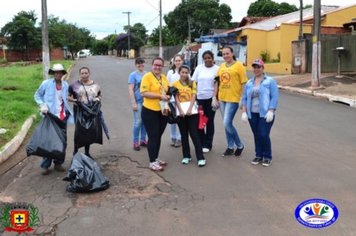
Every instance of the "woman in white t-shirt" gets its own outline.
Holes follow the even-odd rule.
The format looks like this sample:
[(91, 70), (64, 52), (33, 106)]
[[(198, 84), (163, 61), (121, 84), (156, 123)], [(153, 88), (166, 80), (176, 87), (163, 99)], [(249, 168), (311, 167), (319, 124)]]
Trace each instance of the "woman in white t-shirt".
[[(173, 60), (173, 64), (172, 69), (168, 71), (167, 76), (167, 78), (169, 82), (169, 86), (172, 86), (174, 82), (179, 80), (180, 78), (179, 72), (178, 72), (180, 67), (183, 65), (184, 59), (182, 55), (178, 54), (174, 56)], [(172, 124), (170, 125), (171, 131), (171, 146), (176, 147), (180, 147), (181, 145), (181, 135), (178, 128), (177, 129), (177, 124)], [(171, 103), (175, 103), (175, 100), (173, 96), (172, 95), (171, 102)]]
[(214, 55), (209, 49), (203, 53), (202, 57), (205, 63), (197, 66), (191, 79), (197, 82), (197, 101), (199, 106), (202, 106), (204, 113), (204, 115), (208, 117), (208, 121), (205, 129), (199, 130), (200, 138), (204, 153), (209, 152), (212, 148), (214, 132), (214, 124), (215, 110), (211, 107), (212, 102), (212, 98), (214, 94), (214, 80), (217, 74), (219, 67), (214, 64)]

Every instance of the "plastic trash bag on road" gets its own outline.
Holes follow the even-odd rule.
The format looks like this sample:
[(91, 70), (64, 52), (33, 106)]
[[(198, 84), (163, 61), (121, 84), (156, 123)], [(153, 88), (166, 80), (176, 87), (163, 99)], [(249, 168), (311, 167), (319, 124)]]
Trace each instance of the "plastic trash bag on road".
[(33, 134), (29, 143), (26, 148), (27, 156), (34, 155), (44, 157), (55, 158), (53, 159), (60, 158), (64, 158), (65, 156), (67, 143), (66, 130), (66, 122), (61, 120), (57, 117), (51, 113), (47, 113), (42, 119), (36, 128)]
[(94, 160), (82, 153), (77, 152), (74, 156), (72, 162), (71, 166), (67, 174), (63, 179), (65, 181), (72, 182), (66, 187), (67, 191), (72, 192), (78, 192), (78, 193), (99, 191), (107, 189), (109, 186), (109, 182), (105, 176), (102, 173), (98, 165)]
[(101, 106), (101, 102), (96, 102), (91, 104), (78, 103), (76, 107), (75, 114), (75, 126), (74, 141), (78, 148), (95, 143), (102, 144), (103, 140), (101, 117), (101, 112), (100, 110)]

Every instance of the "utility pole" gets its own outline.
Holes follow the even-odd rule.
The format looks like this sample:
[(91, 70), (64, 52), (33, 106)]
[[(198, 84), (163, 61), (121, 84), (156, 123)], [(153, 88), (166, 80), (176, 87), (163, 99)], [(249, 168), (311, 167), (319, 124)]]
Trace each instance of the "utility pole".
[(191, 18), (192, 17), (188, 16), (188, 45), (190, 45), (191, 41)]
[(159, 17), (160, 21), (159, 32), (159, 57), (163, 58), (163, 54), (162, 41), (162, 0), (160, 0), (159, 3)]
[(303, 0), (300, 0), (300, 18), (299, 31), (299, 35), (298, 39), (301, 40), (303, 39)]
[(311, 87), (314, 88), (319, 88), (320, 86), (320, 67), (321, 61), (320, 63), (321, 54), (320, 33), (320, 27), (321, 7), (320, 0), (314, 0), (314, 7), (313, 11), (314, 15), (313, 20), (313, 38), (312, 63), (312, 76)]
[(127, 14), (128, 16), (128, 28), (127, 32), (128, 36), (128, 51), (127, 58), (129, 58), (130, 50), (130, 16), (131, 12), (127, 11), (128, 12), (122, 12), (123, 14)]
[(42, 45), (42, 55), (43, 75), (43, 80), (48, 79), (48, 73), (50, 66), (49, 48), (48, 31), (48, 26), (47, 7), (47, 0), (42, 0)]

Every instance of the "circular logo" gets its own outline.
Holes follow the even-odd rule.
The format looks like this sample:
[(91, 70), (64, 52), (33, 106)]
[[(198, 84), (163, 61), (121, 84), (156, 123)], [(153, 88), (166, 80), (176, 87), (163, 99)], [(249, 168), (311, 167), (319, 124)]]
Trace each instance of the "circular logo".
[(336, 206), (331, 202), (327, 200), (321, 199), (309, 199), (302, 202), (296, 207), (295, 212), (295, 217), (299, 223), (307, 227), (312, 228), (322, 228), (327, 227), (333, 224), (337, 220), (338, 216), (338, 210)]
[(191, 97), (189, 92), (184, 91), (180, 91), (182, 92), (179, 92), (178, 97), (179, 101), (181, 102), (190, 101)]
[(226, 84), (229, 83), (230, 79), (231, 81), (230, 74), (228, 72), (224, 72), (223, 74), (222, 72), (221, 78), (221, 82), (222, 84)]

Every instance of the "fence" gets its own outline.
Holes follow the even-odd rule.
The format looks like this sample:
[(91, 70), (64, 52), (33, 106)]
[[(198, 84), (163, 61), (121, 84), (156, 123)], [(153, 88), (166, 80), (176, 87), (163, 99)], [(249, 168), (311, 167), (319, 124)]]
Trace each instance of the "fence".
[[(338, 47), (342, 47), (346, 50), (341, 51), (341, 55), (340, 72), (356, 72), (356, 35), (322, 35), (320, 40), (321, 44), (321, 73), (337, 72), (338, 60), (338, 53), (336, 49)], [(311, 38), (307, 42), (307, 70), (310, 74), (312, 70), (312, 48), (313, 44)]]
[[(152, 59), (155, 57), (159, 56), (159, 47), (141, 47), (140, 50), (139, 54), (140, 56), (145, 58), (146, 59)], [(163, 56), (164, 60), (169, 60), (182, 49), (182, 45), (178, 45), (174, 46), (167, 46), (163, 47)]]

